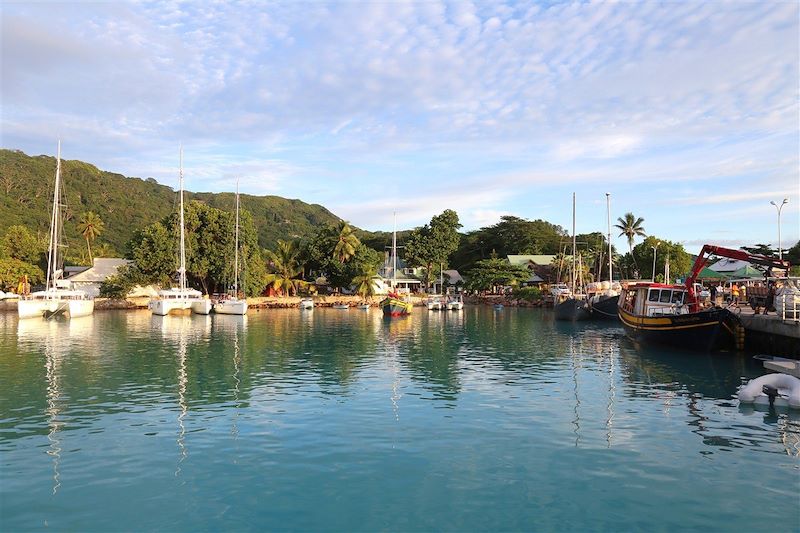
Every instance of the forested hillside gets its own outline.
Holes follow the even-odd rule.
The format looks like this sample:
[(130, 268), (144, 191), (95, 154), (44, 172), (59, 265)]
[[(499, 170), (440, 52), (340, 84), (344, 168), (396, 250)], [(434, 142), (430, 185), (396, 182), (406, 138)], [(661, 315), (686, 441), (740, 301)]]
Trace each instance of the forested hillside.
[[(145, 179), (127, 177), (114, 173), (100, 170), (91, 164), (79, 161), (62, 161), (67, 210), (66, 238), (71, 247), (80, 248), (85, 246), (77, 228), (77, 221), (83, 212), (91, 211), (99, 215), (104, 224), (104, 231), (97, 240), (98, 245), (107, 244), (112, 252), (123, 254), (127, 243), (135, 231), (163, 218), (175, 208), (177, 196), (172, 188), (160, 184), (151, 178)], [(48, 234), (56, 162), (53, 156), (29, 156), (20, 151), (3, 149), (0, 152), (0, 235), (13, 225), (23, 225), (44, 236)], [(243, 195), (241, 199), (242, 207), (252, 213), (258, 233), (259, 245), (271, 248), (279, 238), (300, 238), (312, 234), (319, 225), (338, 222), (338, 218), (324, 207), (275, 196), (257, 196)], [(231, 193), (186, 193), (186, 200), (198, 200), (220, 209), (233, 210), (235, 196)]]

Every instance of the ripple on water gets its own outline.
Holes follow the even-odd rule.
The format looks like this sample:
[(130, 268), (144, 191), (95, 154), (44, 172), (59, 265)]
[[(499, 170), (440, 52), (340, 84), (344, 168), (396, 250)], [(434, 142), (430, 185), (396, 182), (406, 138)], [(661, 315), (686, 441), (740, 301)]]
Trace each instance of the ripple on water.
[(253, 529), (324, 530), (725, 529), (731, 523), (744, 530), (759, 530), (776, 520), (799, 522), (796, 507), (774, 505), (794, 498), (800, 458), (800, 421), (795, 414), (741, 409), (733, 398), (738, 384), (762, 371), (746, 358), (734, 355), (698, 356), (655, 350), (636, 351), (619, 327), (554, 323), (547, 311), (507, 309), (500, 313), (473, 307), (458, 313), (415, 312), (408, 320), (384, 320), (380, 313), (265, 311), (245, 317), (151, 317), (149, 313), (99, 313), (82, 322), (0, 320), (0, 444), (3, 478), (0, 493), (4, 529), (137, 530)]

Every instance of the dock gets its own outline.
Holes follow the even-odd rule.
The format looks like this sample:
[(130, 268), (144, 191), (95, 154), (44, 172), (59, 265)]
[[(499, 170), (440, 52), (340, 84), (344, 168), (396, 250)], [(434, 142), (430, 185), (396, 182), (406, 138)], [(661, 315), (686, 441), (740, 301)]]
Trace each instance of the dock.
[(800, 320), (784, 320), (773, 313), (767, 315), (755, 314), (752, 309), (742, 307), (741, 312), (737, 314), (745, 330), (745, 347), (751, 350), (778, 356), (800, 359)]

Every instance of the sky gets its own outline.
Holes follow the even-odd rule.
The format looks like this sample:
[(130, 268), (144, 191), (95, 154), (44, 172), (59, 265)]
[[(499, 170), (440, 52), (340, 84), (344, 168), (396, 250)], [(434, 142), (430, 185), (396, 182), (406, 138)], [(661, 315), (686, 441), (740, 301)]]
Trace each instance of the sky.
[[(186, 188), (195, 191), (232, 191), (240, 178), (242, 193), (278, 195), (323, 205), (362, 229), (391, 230), (395, 210), (400, 229), (422, 225), (446, 208), (457, 210), (466, 231), (495, 223), (504, 215), (543, 219), (572, 229), (572, 192), (577, 193), (577, 232), (607, 231), (606, 192), (611, 194), (611, 220), (630, 212), (643, 219), (646, 233), (684, 244), (690, 252), (707, 243), (731, 246), (778, 242), (777, 209), (769, 203), (789, 199), (780, 216), (784, 249), (800, 239), (800, 15), (798, 2), (446, 2), (430, 1), (261, 2), (2, 2), (1, 145), (33, 155), (55, 154), (57, 138), (62, 138), (62, 157), (90, 162), (102, 169), (177, 186), (179, 144), (183, 144)], [(614, 243), (626, 250), (624, 238)]]

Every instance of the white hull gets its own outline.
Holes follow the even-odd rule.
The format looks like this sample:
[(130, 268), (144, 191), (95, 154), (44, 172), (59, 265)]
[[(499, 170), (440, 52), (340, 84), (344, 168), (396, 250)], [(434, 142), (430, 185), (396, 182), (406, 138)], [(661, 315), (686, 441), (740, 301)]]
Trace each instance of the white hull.
[(191, 303), (191, 308), (193, 313), (197, 314), (206, 315), (210, 314), (212, 307), (212, 302), (208, 299), (199, 299), (201, 300), (196, 300)]
[(430, 311), (437, 311), (441, 310), (441, 303), (437, 302), (428, 302), (427, 305), (427, 309)]
[(244, 315), (247, 313), (248, 305), (246, 301), (247, 300), (232, 299), (228, 300), (225, 300), (218, 302), (213, 305), (214, 312), (218, 314), (239, 315)]
[(300, 301), (300, 308), (302, 309), (313, 310), (314, 306), (314, 304), (313, 300), (309, 299), (304, 299)]
[(209, 315), (212, 305), (210, 300), (202, 298), (198, 299), (190, 298), (185, 299), (164, 299), (152, 300), (149, 305), (151, 312), (156, 315), (165, 316), (174, 311), (190, 310), (194, 313), (204, 315)]
[(20, 300), (18, 303), (18, 315), (20, 319), (35, 318), (42, 318), (46, 312), (53, 313), (61, 311), (66, 316), (73, 318), (92, 315), (94, 308), (94, 300), (73, 300), (51, 299), (43, 300), (36, 299), (32, 300)]
[(459, 310), (463, 310), (464, 305), (463, 302), (449, 302), (447, 305), (448, 310), (454, 310), (458, 311)]

